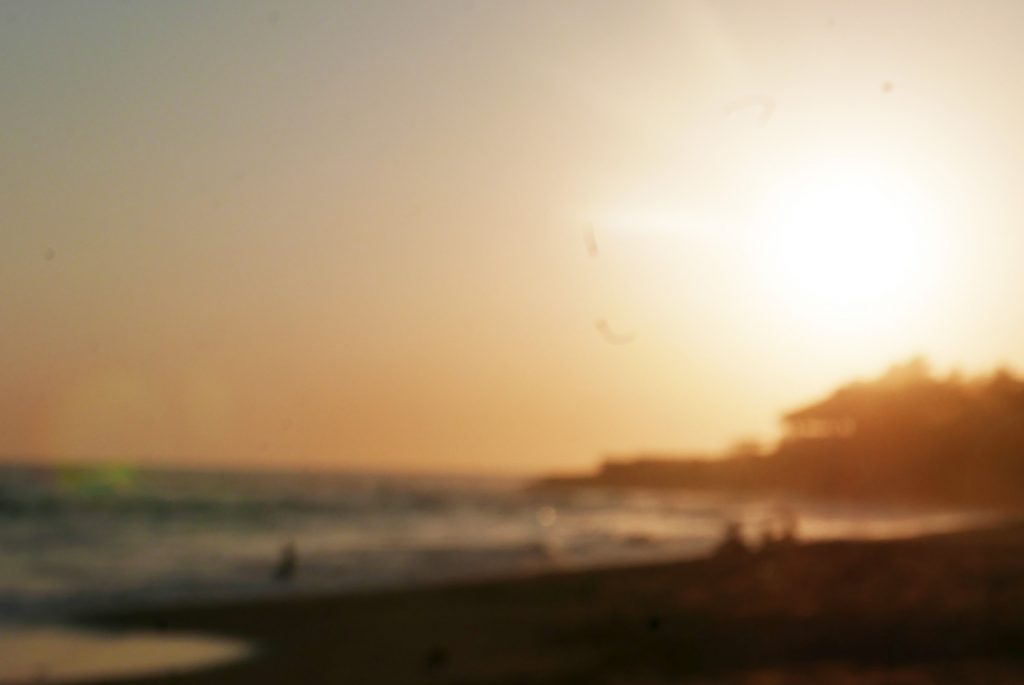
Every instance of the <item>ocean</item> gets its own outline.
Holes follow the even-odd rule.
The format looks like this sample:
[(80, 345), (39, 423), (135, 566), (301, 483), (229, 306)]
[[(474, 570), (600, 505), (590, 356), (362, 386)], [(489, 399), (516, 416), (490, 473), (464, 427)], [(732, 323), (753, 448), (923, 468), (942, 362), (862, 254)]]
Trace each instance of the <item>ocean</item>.
[[(772, 498), (674, 491), (598, 491), (547, 492), (530, 489), (526, 480), (354, 474), (196, 472), (115, 467), (44, 467), (2, 466), (0, 474), (0, 622), (48, 621), (88, 611), (130, 608), (172, 602), (297, 593), (354, 592), (568, 569), (696, 557), (711, 551), (728, 521), (740, 522), (751, 539), (786, 506), (796, 515), (801, 539), (816, 540), (839, 537), (882, 538), (961, 528), (992, 518), (987, 513), (781, 500)], [(286, 545), (295, 547), (295, 573), (287, 582), (273, 578)]]

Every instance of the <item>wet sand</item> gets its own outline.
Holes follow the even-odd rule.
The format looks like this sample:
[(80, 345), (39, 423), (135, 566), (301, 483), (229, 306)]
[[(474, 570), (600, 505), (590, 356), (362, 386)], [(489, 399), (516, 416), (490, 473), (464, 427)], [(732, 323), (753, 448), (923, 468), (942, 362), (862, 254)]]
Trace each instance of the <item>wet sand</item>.
[(63, 627), (28, 626), (17, 628), (5, 626), (0, 631), (0, 684), (61, 682), (78, 682), (118, 676), (149, 673), (188, 672), (245, 659), (252, 651), (244, 642), (167, 632), (123, 631), (112, 633)]
[(130, 681), (191, 684), (334, 683), (731, 683), (755, 685), (798, 683), (874, 684), (879, 683), (1024, 683), (1024, 523), (976, 531), (886, 542), (827, 542), (740, 556), (632, 568), (557, 574), (533, 578), (357, 596), (262, 600), (218, 605), (189, 606), (93, 619), (98, 625), (210, 633), (252, 640), (260, 651), (252, 660), (198, 673)]

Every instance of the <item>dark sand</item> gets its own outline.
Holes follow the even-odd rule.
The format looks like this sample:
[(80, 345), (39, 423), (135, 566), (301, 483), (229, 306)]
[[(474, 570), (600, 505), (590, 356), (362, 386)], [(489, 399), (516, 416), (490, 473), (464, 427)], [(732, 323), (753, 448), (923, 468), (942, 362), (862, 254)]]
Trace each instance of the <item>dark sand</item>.
[(634, 568), (549, 575), (535, 578), (359, 596), (266, 600), (217, 605), (183, 607), (96, 619), (101, 625), (199, 631), (251, 639), (263, 650), (254, 660), (200, 673), (130, 681), (192, 684), (343, 683), (740, 683), (752, 685), (811, 684), (1024, 683), (1024, 523), (986, 530), (901, 541), (820, 543), (732, 559), (712, 559)]

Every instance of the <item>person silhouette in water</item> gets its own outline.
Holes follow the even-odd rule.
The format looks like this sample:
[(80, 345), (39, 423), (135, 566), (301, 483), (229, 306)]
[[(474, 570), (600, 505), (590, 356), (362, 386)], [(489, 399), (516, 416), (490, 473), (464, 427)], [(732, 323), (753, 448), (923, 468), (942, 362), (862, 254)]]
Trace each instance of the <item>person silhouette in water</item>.
[(272, 576), (274, 580), (281, 582), (286, 582), (291, 580), (297, 571), (298, 561), (297, 550), (294, 541), (288, 541), (282, 548), (280, 554), (279, 559)]

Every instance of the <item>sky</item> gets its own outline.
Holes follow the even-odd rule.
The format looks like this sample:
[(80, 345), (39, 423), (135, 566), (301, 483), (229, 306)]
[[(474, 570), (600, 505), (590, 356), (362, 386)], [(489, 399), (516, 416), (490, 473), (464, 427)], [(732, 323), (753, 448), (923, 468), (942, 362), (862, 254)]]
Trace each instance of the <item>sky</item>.
[(923, 353), (939, 368), (981, 372), (998, 365), (1024, 367), (1024, 311), (1020, 304), (1024, 165), (1024, 6), (1016, 2), (476, 2), (4, 2), (0, 12), (0, 454), (43, 461), (93, 459), (209, 466), (527, 473), (588, 468), (608, 453), (721, 451), (739, 439), (776, 440), (779, 415), (853, 378), (875, 376), (890, 364)]

